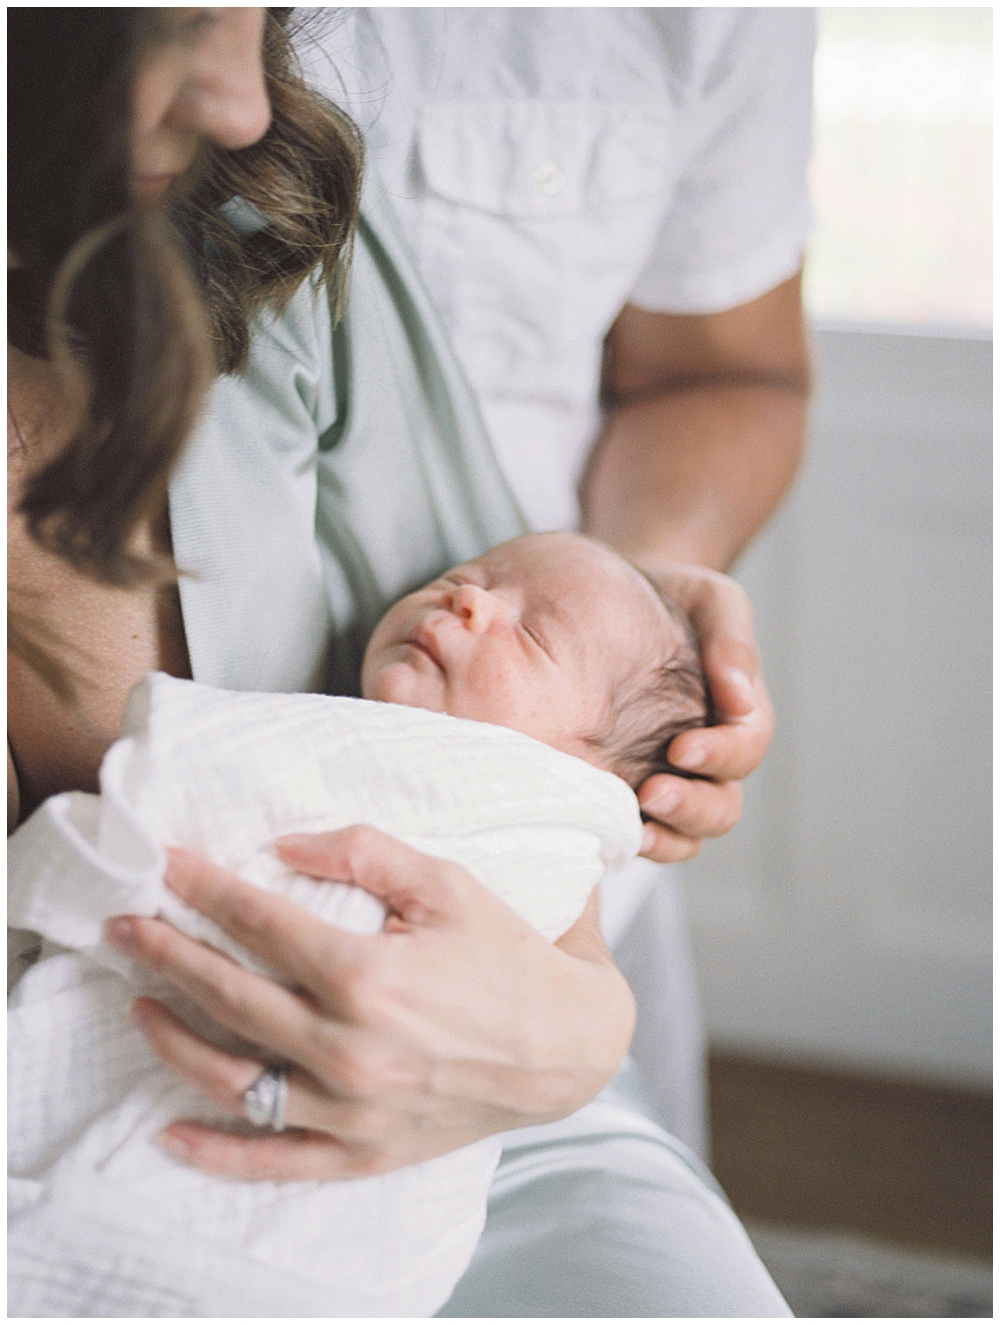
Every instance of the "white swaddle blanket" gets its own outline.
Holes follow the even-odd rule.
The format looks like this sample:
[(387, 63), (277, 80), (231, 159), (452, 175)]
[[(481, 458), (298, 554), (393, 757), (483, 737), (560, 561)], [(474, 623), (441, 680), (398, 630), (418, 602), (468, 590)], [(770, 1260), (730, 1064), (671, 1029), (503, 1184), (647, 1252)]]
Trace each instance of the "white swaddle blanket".
[(501, 1145), (493, 1138), (395, 1173), (342, 1183), (245, 1183), (212, 1177), (179, 1163), (154, 1142), (163, 1125), (182, 1117), (219, 1121), (225, 1116), (160, 1066), (125, 1016), (137, 992), (165, 993), (164, 987), (101, 942), (102, 925), (114, 914), (159, 914), (250, 964), (254, 959), (163, 887), (164, 845), (193, 847), (262, 887), (279, 890), (331, 923), (360, 932), (377, 932), (385, 918), (381, 904), (354, 886), (310, 881), (283, 866), (268, 846), (277, 835), (370, 823), (429, 853), (459, 862), (551, 939), (572, 925), (601, 874), (637, 852), (642, 831), (635, 797), (622, 780), (510, 730), (400, 706), (318, 696), (231, 693), (156, 674), (135, 687), (120, 740), (101, 766), (101, 797), (70, 793), (47, 801), (9, 841), (10, 923), (44, 935), (43, 955), (13, 990), (9, 1020), (9, 1311), (16, 1316), (429, 1316), (445, 1302), (471, 1257), (485, 1218), (486, 1195)]

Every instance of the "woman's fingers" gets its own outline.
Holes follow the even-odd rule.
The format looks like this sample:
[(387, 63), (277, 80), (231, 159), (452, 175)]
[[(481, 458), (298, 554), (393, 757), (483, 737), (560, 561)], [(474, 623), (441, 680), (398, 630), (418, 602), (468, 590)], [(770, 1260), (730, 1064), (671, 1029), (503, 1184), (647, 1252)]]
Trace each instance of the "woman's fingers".
[(388, 1171), (390, 1164), (377, 1165), (378, 1156), (369, 1152), (369, 1167), (361, 1168), (361, 1157), (350, 1147), (328, 1135), (303, 1131), (286, 1132), (262, 1137), (245, 1137), (219, 1131), (197, 1123), (181, 1122), (168, 1127), (159, 1139), (166, 1149), (193, 1166), (218, 1175), (248, 1180), (295, 1181), (323, 1181), (358, 1177)]
[(302, 998), (270, 980), (247, 970), (210, 946), (187, 937), (166, 922), (144, 917), (121, 917), (108, 924), (105, 934), (111, 946), (159, 973), (205, 1010), (216, 1022), (275, 1053), (288, 1057), (294, 1048), (296, 1056), (317, 1037), (317, 1014)]
[[(327, 993), (331, 971), (348, 968), (364, 956), (365, 938), (327, 924), (279, 894), (256, 887), (192, 851), (172, 849), (167, 852), (168, 862), (164, 883), (186, 903), (219, 925), (225, 932), (271, 966), (287, 975), (293, 984), (315, 993)], [(159, 967), (168, 978), (173, 978), (170, 969)], [(345, 879), (346, 875), (332, 875), (333, 879)], [(136, 954), (147, 964), (151, 964), (142, 954)]]
[(318, 879), (350, 881), (382, 901), (398, 920), (410, 925), (423, 925), (454, 916), (463, 872), (439, 859), (425, 855), (380, 831), (366, 825), (356, 825), (349, 828), (329, 833), (287, 836), (276, 840), (275, 847), (282, 860), (295, 869)]
[(166, 1065), (229, 1113), (243, 1114), (242, 1097), (264, 1071), (264, 1064), (255, 1059), (230, 1055), (193, 1035), (175, 1015), (161, 1004), (150, 998), (139, 998), (130, 1009), (130, 1019), (141, 1032), (152, 1050)]
[[(174, 849), (169, 852), (165, 883), (185, 902), (212, 920), (250, 951), (287, 975), (296, 984), (325, 999), (330, 987), (331, 972), (348, 971), (375, 959), (375, 948), (365, 936), (354, 935), (323, 922), (280, 895), (250, 885), (196, 853)], [(274, 844), (281, 858), (294, 868), (322, 881), (353, 882), (386, 903), (391, 913), (388, 929), (426, 925), (454, 915), (466, 876), (457, 867), (423, 854), (370, 827), (359, 824), (336, 832), (286, 837)]]
[[(194, 1035), (175, 1014), (154, 999), (140, 998), (132, 1005), (131, 1019), (164, 1064), (233, 1116), (245, 1116), (243, 1095), (260, 1077), (266, 1065), (257, 1059), (230, 1054)], [(294, 1067), (290, 1068), (285, 1116), (286, 1126), (326, 1132), (344, 1142), (375, 1144), (400, 1132), (403, 1115), (387, 1106), (377, 1107), (359, 1099), (339, 1098), (318, 1084), (309, 1074)], [(412, 1113), (412, 1101), (405, 1102)]]
[[(150, 998), (139, 998), (132, 1007), (131, 1017), (153, 1051), (166, 1065), (229, 1113), (245, 1117), (243, 1096), (265, 1071), (265, 1064), (258, 1060), (228, 1053), (198, 1038), (167, 1008)], [(338, 1136), (343, 1140), (371, 1140), (392, 1128), (393, 1116), (386, 1111), (360, 1105), (355, 1101), (339, 1100), (321, 1087), (305, 1072), (293, 1067), (289, 1074), (285, 1119), (287, 1126), (321, 1130)]]
[[(408, 1091), (419, 1090), (425, 1071), (419, 1055), (388, 1039), (365, 1034), (336, 1011), (334, 1004), (342, 1002), (352, 1017), (359, 1012), (377, 1016), (374, 976), (362, 982), (354, 970), (354, 984), (341, 999), (336, 970), (328, 972), (325, 1007), (243, 967), (204, 944), (182, 935), (166, 922), (128, 916), (109, 923), (107, 937), (118, 950), (161, 973), (221, 1025), (269, 1052), (300, 1064), (320, 1112), (299, 1112), (299, 1125), (325, 1126), (332, 1120), (327, 1108), (330, 1093), (362, 1099), (370, 1095), (406, 1097)], [(213, 1087), (212, 1097), (226, 1107), (252, 1083), (244, 1084), (246, 1068), (223, 1069), (218, 1050), (200, 1043), (175, 1017), (168, 1024), (142, 999), (138, 1015), (158, 1033), (154, 1049), (169, 1064), (196, 1084), (195, 1072), (207, 1072), (205, 1084)]]
[[(423, 1115), (411, 1100), (398, 1110), (357, 1100), (332, 1096), (307, 1074), (293, 1067), (290, 1071), (285, 1119), (292, 1133), (250, 1137), (233, 1135), (200, 1123), (182, 1122), (167, 1127), (160, 1140), (174, 1154), (197, 1167), (236, 1178), (287, 1180), (349, 1179), (388, 1171), (470, 1143), (483, 1135), (482, 1127), (468, 1128), (468, 1109), (456, 1100), (451, 1109), (451, 1128), (445, 1115), (435, 1119), (436, 1136), (428, 1135)], [(141, 998), (133, 1005), (131, 1017), (159, 1059), (231, 1115), (245, 1117), (243, 1096), (266, 1068), (261, 1061), (224, 1052), (194, 1036), (174, 1014), (153, 999)]]
[(322, 1181), (355, 1179), (384, 1173), (449, 1152), (482, 1138), (483, 1131), (443, 1133), (432, 1140), (424, 1133), (410, 1132), (391, 1145), (344, 1141), (317, 1131), (295, 1130), (263, 1137), (248, 1137), (218, 1131), (197, 1123), (181, 1122), (168, 1127), (160, 1138), (165, 1148), (195, 1167), (223, 1176), (247, 1180), (294, 1181)]
[[(127, 917), (108, 927), (115, 946), (168, 978), (221, 1024), (291, 1065), (287, 1120), (304, 1132), (278, 1137), (238, 1137), (189, 1123), (172, 1127), (168, 1142), (187, 1146), (190, 1163), (235, 1176), (321, 1179), (387, 1171), (449, 1151), (498, 1131), (564, 1116), (592, 1097), (613, 1073), (626, 1049), (634, 1010), (626, 985), (592, 935), (579, 931), (562, 947), (551, 945), (460, 867), (415, 852), (369, 828), (283, 842), (279, 852), (288, 863), (314, 877), (355, 881), (383, 898), (391, 909), (383, 934), (355, 935), (325, 925), (284, 898), (259, 891), (191, 853), (172, 853), (170, 882), (179, 894), (278, 970), (298, 973), (297, 992), (275, 985), (157, 919)], [(242, 1111), (242, 1095), (261, 1066), (204, 1044), (153, 1002), (137, 1010), (152, 1047), (164, 1061), (234, 1114)]]
[(606, 965), (613, 966), (613, 959), (602, 934), (600, 915), (600, 890), (596, 886), (590, 895), (582, 913), (570, 928), (556, 940), (556, 945), (564, 952), (570, 955)]

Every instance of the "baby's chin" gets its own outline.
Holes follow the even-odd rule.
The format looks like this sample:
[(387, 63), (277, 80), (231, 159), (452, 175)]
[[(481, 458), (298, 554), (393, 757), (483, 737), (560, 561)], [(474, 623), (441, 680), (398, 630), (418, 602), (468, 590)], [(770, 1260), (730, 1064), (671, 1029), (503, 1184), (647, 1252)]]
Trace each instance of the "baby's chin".
[(411, 666), (404, 661), (397, 661), (377, 669), (365, 668), (362, 673), (362, 694), (364, 699), (426, 709), (441, 712), (445, 711), (439, 685), (435, 686), (432, 678), (421, 675)]

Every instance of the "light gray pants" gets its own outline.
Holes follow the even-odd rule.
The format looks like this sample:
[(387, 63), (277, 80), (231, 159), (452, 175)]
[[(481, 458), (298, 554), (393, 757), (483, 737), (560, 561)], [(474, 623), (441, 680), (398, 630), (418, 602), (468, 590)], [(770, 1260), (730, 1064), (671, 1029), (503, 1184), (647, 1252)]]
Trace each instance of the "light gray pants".
[(564, 1121), (511, 1133), (491, 1193), (486, 1227), (474, 1260), (439, 1317), (563, 1317), (786, 1317), (791, 1314), (713, 1178), (691, 1151), (651, 1120), (636, 1069), (629, 1062), (599, 1098)]

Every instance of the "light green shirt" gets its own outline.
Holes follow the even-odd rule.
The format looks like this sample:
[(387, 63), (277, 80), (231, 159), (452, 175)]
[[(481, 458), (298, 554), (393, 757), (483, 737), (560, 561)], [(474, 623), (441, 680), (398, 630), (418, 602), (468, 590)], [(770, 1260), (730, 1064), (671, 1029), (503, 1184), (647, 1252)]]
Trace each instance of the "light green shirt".
[(205, 420), (194, 435), (170, 486), (170, 515), (186, 634), (194, 679), (228, 688), (269, 691), (320, 690), (356, 694), (362, 650), (380, 616), (395, 599), (448, 568), (527, 528), (492, 451), (476, 404), (411, 264), (379, 181), (366, 177), (345, 316), (333, 327), (327, 292), (308, 282), (281, 316), (269, 318), (255, 335), (247, 371), (216, 383)]

